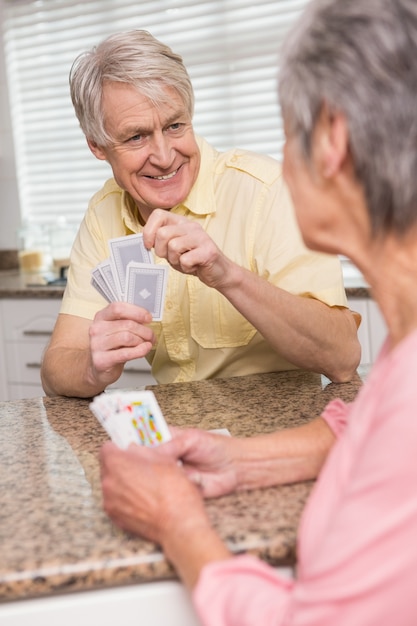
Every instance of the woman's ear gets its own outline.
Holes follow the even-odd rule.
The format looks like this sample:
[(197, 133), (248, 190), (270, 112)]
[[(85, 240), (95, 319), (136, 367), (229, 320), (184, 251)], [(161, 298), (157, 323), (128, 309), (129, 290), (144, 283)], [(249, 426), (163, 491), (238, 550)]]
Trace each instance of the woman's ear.
[(97, 143), (90, 139), (87, 139), (87, 143), (91, 151), (96, 158), (100, 160), (107, 160), (106, 155), (104, 149), (100, 147)]
[(324, 103), (314, 131), (314, 141), (313, 152), (317, 170), (326, 179), (331, 178), (338, 174), (342, 168), (349, 153), (347, 120), (341, 112), (330, 112), (327, 106)]

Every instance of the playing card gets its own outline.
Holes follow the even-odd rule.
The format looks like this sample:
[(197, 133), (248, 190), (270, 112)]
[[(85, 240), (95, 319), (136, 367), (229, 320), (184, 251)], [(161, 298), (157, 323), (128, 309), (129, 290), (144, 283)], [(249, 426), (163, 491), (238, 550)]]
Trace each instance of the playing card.
[(154, 321), (159, 321), (162, 319), (168, 271), (168, 266), (164, 265), (149, 265), (141, 263), (130, 262), (127, 267), (125, 299), (128, 302), (144, 308), (151, 312)]
[(100, 422), (114, 442), (121, 448), (126, 448), (132, 443), (152, 447), (171, 439), (170, 433), (153, 391), (140, 391), (113, 393), (109, 394), (103, 393), (96, 397), (89, 405), (91, 410)]
[(114, 278), (120, 299), (124, 299), (126, 280), (126, 273), (128, 264), (132, 261), (139, 263), (149, 264), (153, 264), (152, 254), (145, 247), (143, 243), (143, 235), (140, 233), (131, 235), (110, 239), (108, 243), (109, 245), (112, 268)]
[(210, 429), (209, 432), (226, 436), (231, 436), (231, 435), (230, 431), (226, 428), (221, 428), (217, 429)]
[(92, 272), (91, 283), (94, 287), (102, 296), (104, 298), (109, 302), (115, 300), (112, 293), (109, 288), (104, 278), (97, 267)]
[(110, 259), (107, 259), (102, 262), (98, 264), (96, 269), (98, 269), (105, 282), (106, 286), (112, 296), (112, 301), (116, 301), (119, 299), (118, 294), (118, 290), (115, 281), (112, 269), (112, 265)]

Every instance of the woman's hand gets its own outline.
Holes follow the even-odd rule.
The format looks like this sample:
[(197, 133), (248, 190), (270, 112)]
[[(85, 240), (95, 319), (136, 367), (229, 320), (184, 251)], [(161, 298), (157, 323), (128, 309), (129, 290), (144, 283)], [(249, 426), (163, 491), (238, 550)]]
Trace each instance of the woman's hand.
[(184, 471), (190, 480), (198, 486), (203, 496), (208, 498), (221, 496), (234, 491), (237, 487), (237, 476), (232, 453), (237, 440), (227, 436), (196, 429), (180, 429), (169, 427), (174, 439), (161, 447), (161, 454), (169, 453), (181, 460)]
[[(173, 565), (188, 588), (192, 589), (197, 582), (201, 569), (209, 562), (231, 558), (231, 554), (212, 527), (206, 513), (200, 489), (187, 476), (188, 471), (178, 460), (176, 449), (183, 449), (191, 443), (194, 434), (182, 436), (153, 449), (133, 444), (126, 450), (121, 450), (111, 442), (105, 443), (100, 452), (103, 505), (108, 515), (120, 528), (139, 535), (160, 545), (167, 558)], [(210, 436), (205, 444), (202, 436), (202, 444), (198, 445), (204, 456), (211, 456), (216, 446), (212, 444), (212, 449), (210, 454)], [(207, 481), (207, 485), (212, 484), (212, 473), (208, 469), (210, 464), (207, 457), (203, 485)]]
[(163, 445), (153, 449), (133, 444), (126, 450), (122, 450), (110, 441), (102, 447), (100, 454), (103, 501), (104, 509), (114, 523), (123, 529), (142, 536), (161, 545), (169, 538), (169, 534), (181, 529), (207, 525), (205, 509), (201, 494), (193, 482), (189, 480), (183, 468), (171, 454), (160, 454)]

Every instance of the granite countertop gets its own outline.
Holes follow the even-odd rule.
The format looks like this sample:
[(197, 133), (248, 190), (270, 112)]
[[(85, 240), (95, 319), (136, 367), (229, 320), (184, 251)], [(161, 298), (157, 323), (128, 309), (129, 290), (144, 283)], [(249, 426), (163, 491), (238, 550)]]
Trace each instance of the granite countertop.
[(15, 268), (14, 270), (0, 270), (0, 298), (35, 298), (44, 299), (48, 298), (57, 299), (63, 298), (64, 286), (60, 285), (48, 285), (43, 275), (33, 274), (24, 274)]
[[(60, 285), (48, 285), (43, 275), (35, 274), (21, 274), (18, 269), (0, 270), (0, 298), (61, 298), (64, 291), (64, 286)], [(344, 272), (344, 279), (346, 292), (348, 297), (365, 298), (371, 298), (369, 288), (362, 278), (355, 272), (351, 273), (346, 269)]]
[[(0, 403), (0, 488), (1, 498), (0, 521), (0, 602), (59, 594), (67, 591), (88, 590), (120, 585), (176, 578), (176, 575), (155, 544), (122, 532), (113, 525), (102, 510), (98, 458), (98, 452), (107, 435), (90, 411), (88, 400), (40, 397), (32, 399)], [(317, 415), (331, 398), (340, 397), (346, 401), (353, 399), (361, 385), (360, 377), (347, 384), (334, 384), (319, 375), (295, 371), (195, 382), (151, 386), (169, 423), (181, 426), (194, 426), (206, 429), (226, 428), (235, 436), (247, 436), (300, 424)], [(296, 533), (300, 514), (313, 483), (303, 483), (234, 494), (206, 502), (212, 523), (233, 552), (251, 552), (274, 566), (294, 564)]]

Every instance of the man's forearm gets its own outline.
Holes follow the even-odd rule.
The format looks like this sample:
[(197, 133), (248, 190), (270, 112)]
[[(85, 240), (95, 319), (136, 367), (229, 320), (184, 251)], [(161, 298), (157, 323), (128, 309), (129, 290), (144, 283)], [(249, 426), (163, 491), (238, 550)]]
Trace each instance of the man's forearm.
[(328, 306), (323, 303), (311, 298), (296, 296), (267, 282), (251, 272), (233, 264), (228, 284), (219, 289), (230, 301), (255, 327), (279, 354), (298, 367), (324, 374), (335, 382), (346, 382), (352, 378), (360, 361), (361, 350), (357, 335), (356, 323), (352, 314), (346, 309)]
[(58, 395), (74, 397), (83, 397), (87, 398), (92, 397), (103, 391), (107, 385), (103, 382), (95, 380), (91, 373), (90, 357), (88, 351), (79, 349), (57, 347), (47, 350), (44, 356), (41, 369), (41, 379), (44, 391), (49, 396), (54, 396)]

